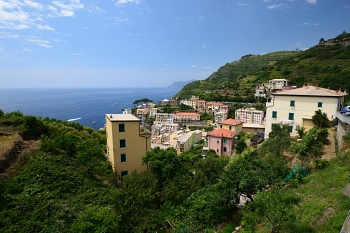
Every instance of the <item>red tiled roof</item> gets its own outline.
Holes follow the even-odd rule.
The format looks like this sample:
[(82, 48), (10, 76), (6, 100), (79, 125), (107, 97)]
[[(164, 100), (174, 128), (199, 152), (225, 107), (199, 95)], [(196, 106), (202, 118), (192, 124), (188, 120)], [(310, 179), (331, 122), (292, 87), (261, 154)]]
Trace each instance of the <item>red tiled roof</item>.
[(221, 124), (222, 124), (235, 126), (241, 124), (243, 124), (243, 122), (238, 120), (232, 119), (227, 119), (218, 123)]
[(176, 114), (176, 115), (180, 115), (185, 116), (183, 115), (192, 116), (199, 116), (201, 115), (197, 113), (187, 112), (179, 112), (177, 113)]
[(218, 137), (233, 138), (235, 136), (236, 132), (226, 129), (218, 128), (220, 129), (216, 129), (212, 131), (207, 135), (211, 136)]

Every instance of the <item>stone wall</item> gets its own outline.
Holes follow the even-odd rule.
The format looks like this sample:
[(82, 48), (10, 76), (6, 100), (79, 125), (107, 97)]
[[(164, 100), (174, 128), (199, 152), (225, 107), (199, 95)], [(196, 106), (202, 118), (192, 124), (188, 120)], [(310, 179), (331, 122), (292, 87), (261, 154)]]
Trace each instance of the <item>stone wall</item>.
[(339, 149), (343, 149), (342, 148), (344, 144), (344, 140), (343, 138), (350, 130), (350, 125), (346, 123), (341, 122), (343, 121), (338, 120), (337, 131), (336, 137), (338, 142), (338, 145)]

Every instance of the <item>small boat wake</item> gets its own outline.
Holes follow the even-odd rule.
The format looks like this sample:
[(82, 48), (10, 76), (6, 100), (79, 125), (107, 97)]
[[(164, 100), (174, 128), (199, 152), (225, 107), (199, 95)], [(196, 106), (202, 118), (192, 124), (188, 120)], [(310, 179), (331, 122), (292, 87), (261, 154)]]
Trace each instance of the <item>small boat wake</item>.
[(109, 106), (114, 106), (118, 103), (116, 102), (113, 104)]
[(67, 122), (71, 122), (76, 121), (81, 119), (81, 117), (78, 118), (68, 119)]

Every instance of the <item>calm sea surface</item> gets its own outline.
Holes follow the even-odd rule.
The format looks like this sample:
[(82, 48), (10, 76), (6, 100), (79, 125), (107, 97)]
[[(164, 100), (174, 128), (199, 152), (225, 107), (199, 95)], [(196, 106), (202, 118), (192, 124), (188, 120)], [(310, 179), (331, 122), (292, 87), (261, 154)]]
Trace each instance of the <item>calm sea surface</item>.
[(104, 114), (115, 113), (121, 113), (122, 109), (133, 107), (133, 102), (138, 99), (146, 98), (151, 99), (155, 103), (164, 99), (169, 99), (181, 90), (180, 89), (160, 88), (127, 88), (75, 89), (71, 88), (69, 89), (0, 89), (0, 108), (5, 112), (19, 111), (26, 115), (30, 115), (54, 118), (64, 120), (78, 118), (82, 119), (75, 121), (81, 124), (96, 129), (103, 127), (105, 121)]

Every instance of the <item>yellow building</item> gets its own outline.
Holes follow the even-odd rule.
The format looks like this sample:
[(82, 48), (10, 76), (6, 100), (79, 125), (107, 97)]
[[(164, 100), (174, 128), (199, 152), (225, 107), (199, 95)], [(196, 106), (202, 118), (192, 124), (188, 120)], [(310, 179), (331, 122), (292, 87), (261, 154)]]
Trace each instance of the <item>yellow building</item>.
[(221, 128), (230, 130), (236, 132), (236, 134), (242, 132), (243, 128), (243, 122), (238, 120), (235, 120), (230, 118), (228, 119), (227, 119), (218, 123), (218, 128)]
[(139, 172), (148, 170), (147, 166), (142, 164), (142, 157), (146, 155), (147, 151), (151, 151), (151, 136), (150, 132), (141, 126), (140, 119), (131, 114), (106, 114), (106, 123), (107, 145), (107, 153), (113, 169), (119, 177), (130, 174), (135, 170)]
[(280, 123), (289, 125), (289, 130), (292, 136), (298, 136), (296, 129), (298, 127), (305, 127), (307, 130), (313, 127), (312, 117), (315, 113), (316, 110), (321, 109), (322, 112), (327, 114), (330, 121), (335, 119), (336, 112), (340, 110), (344, 103), (344, 98), (347, 94), (346, 92), (336, 91), (309, 85), (304, 85), (303, 87), (295, 89), (273, 93), (271, 102), (266, 103), (266, 114), (265, 137), (266, 139), (274, 124), (278, 124)]

